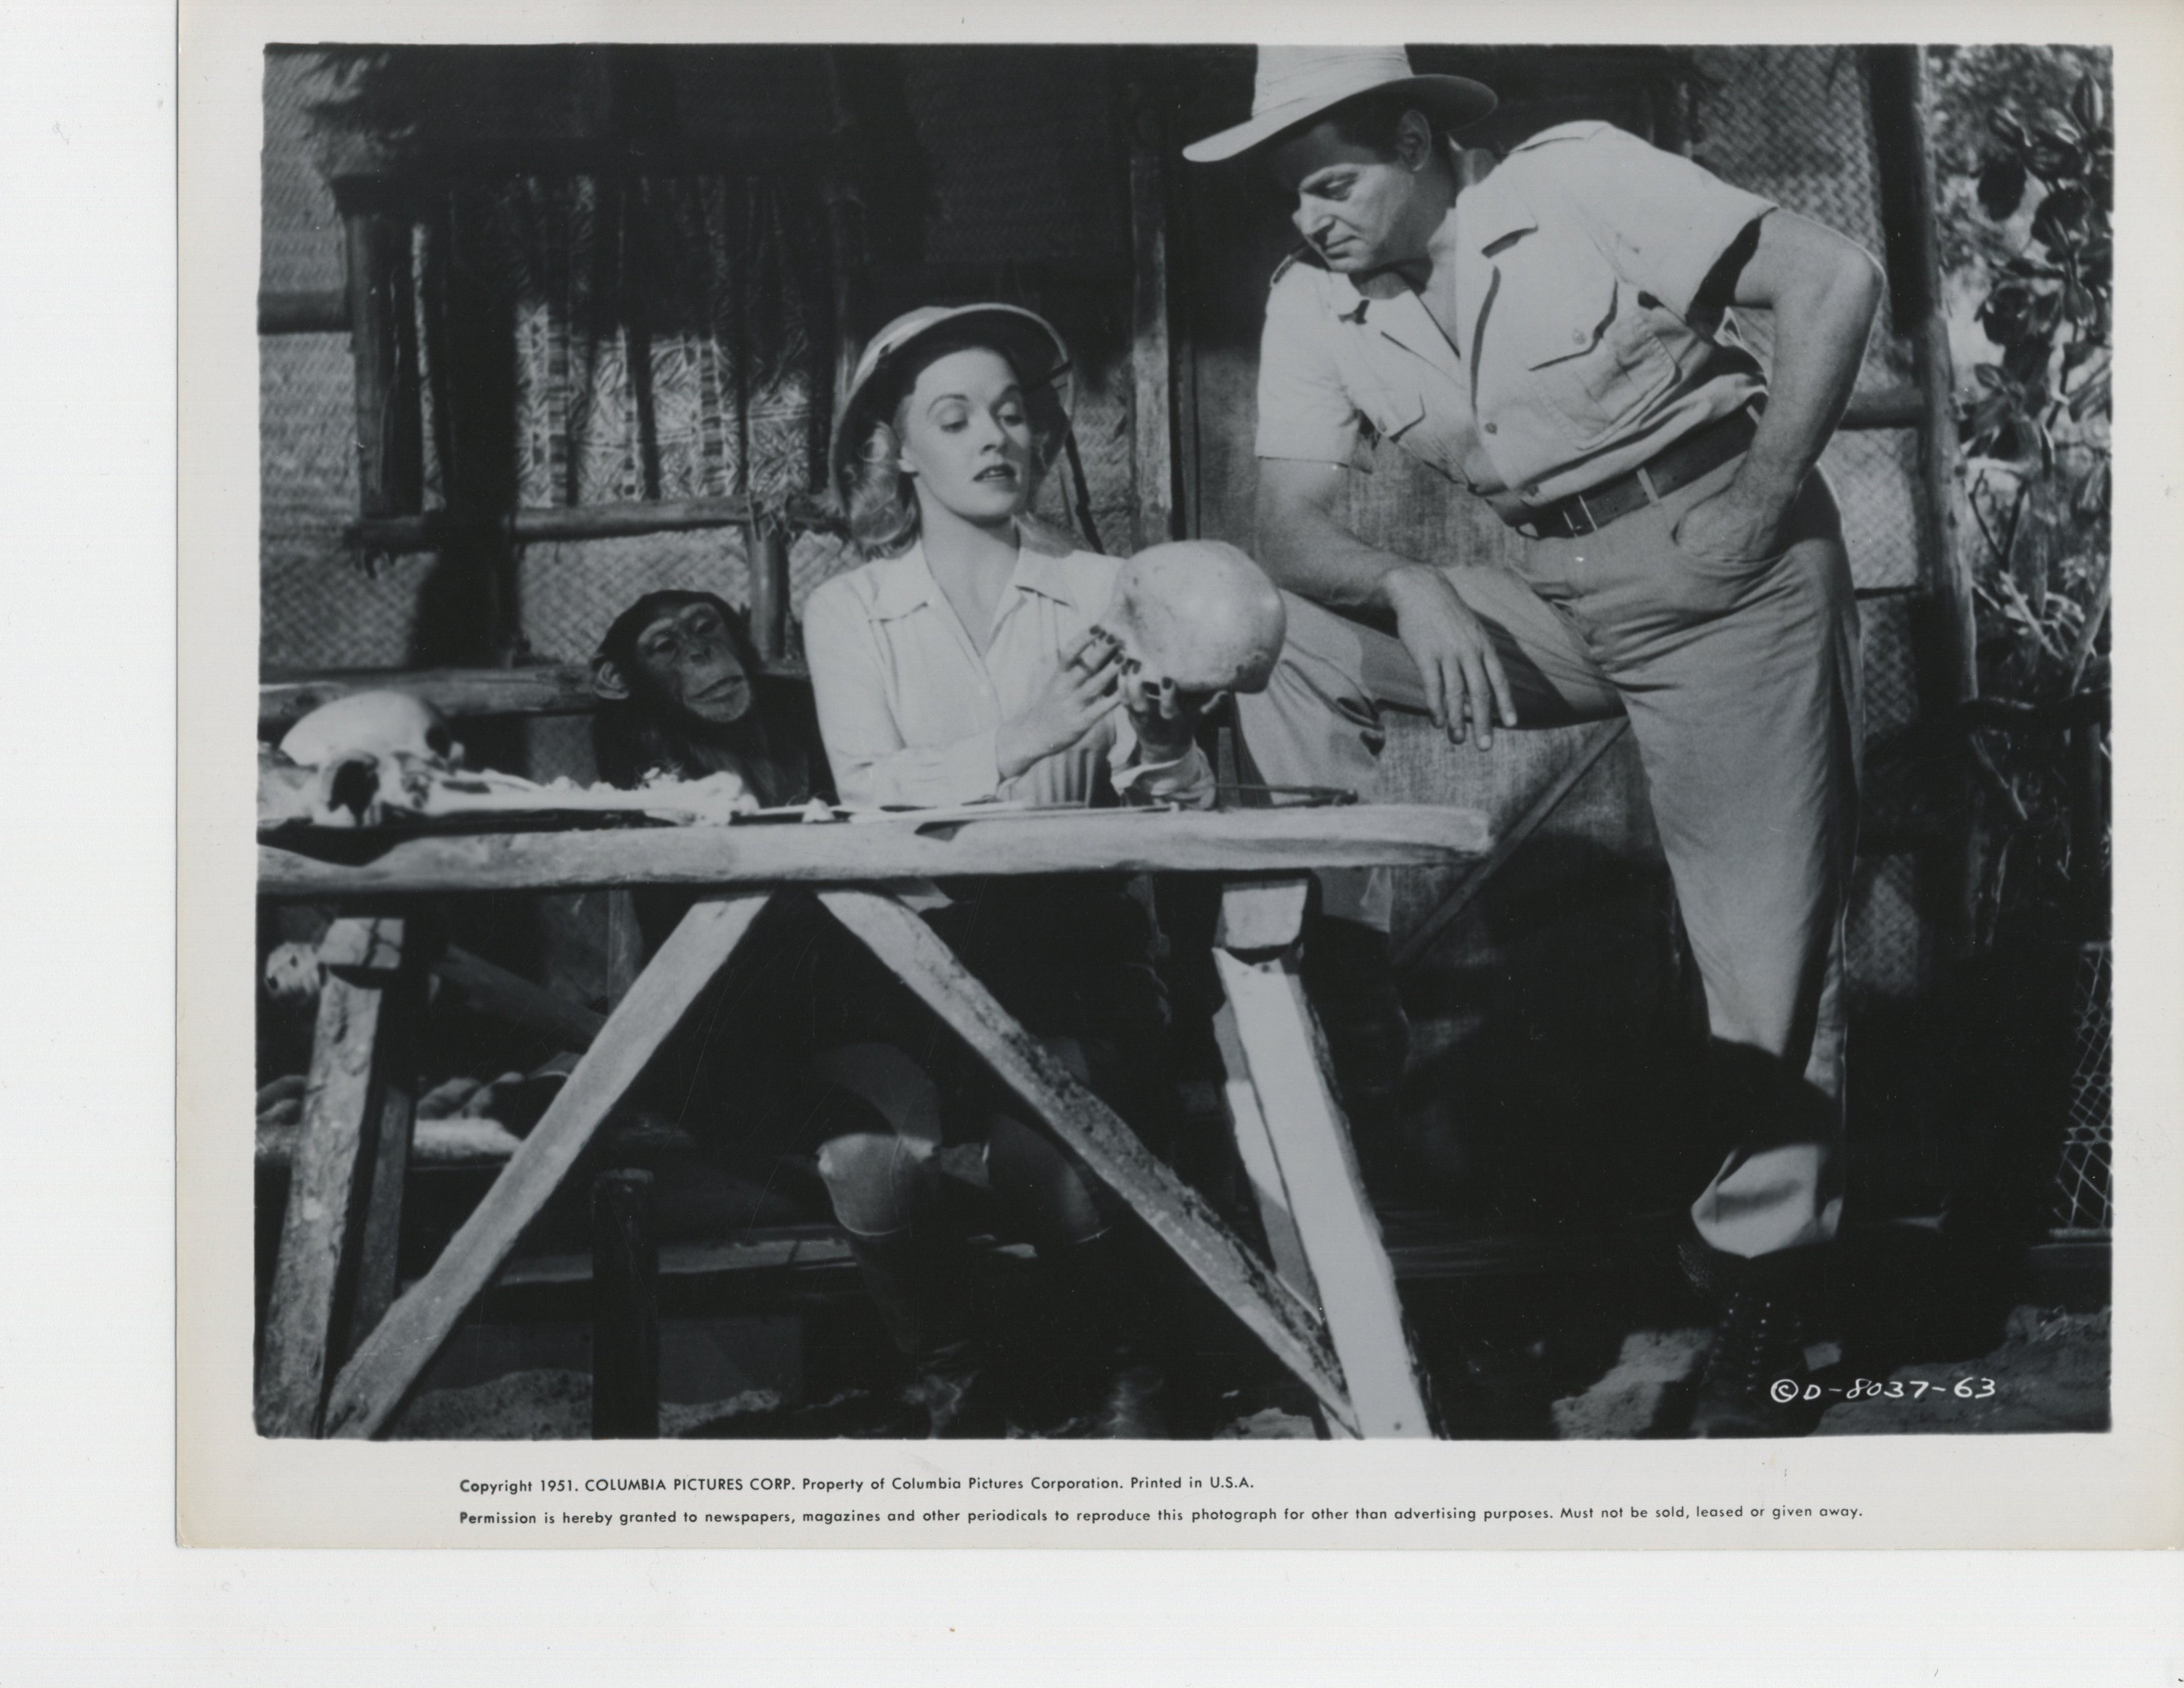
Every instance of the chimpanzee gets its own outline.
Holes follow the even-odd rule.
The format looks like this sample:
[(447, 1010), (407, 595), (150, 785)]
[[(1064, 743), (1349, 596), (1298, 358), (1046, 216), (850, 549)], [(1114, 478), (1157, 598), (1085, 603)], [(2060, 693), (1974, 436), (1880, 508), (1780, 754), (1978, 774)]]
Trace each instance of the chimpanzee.
[[(701, 1189), (744, 1224), (783, 1223), (801, 1188), (808, 1218), (827, 1212), (811, 1160), (813, 1123), (834, 1109), (833, 1087), (816, 1076), (821, 1053), (871, 1036), (868, 1002), (888, 989), (878, 965), (806, 894), (777, 893), (732, 960), (668, 1039), (637, 1094), (638, 1105), (688, 1129), (705, 1145), (707, 1160), (752, 1195), (748, 1206), (683, 1168), (666, 1186), (670, 1206)], [(732, 771), (769, 808), (833, 795), (808, 692), (800, 681), (763, 674), (739, 614), (716, 595), (697, 590), (655, 590), (638, 599), (613, 621), (592, 660), (592, 686), (602, 701), (593, 727), (598, 773), (616, 786), (633, 789), (654, 769), (685, 779)], [(632, 896), (646, 953), (656, 950), (689, 907), (694, 894), (677, 887), (639, 887)]]
[(592, 660), (593, 687), (604, 703), (593, 723), (594, 752), (601, 777), (619, 787), (633, 788), (652, 769), (692, 780), (726, 770), (738, 774), (762, 805), (777, 806), (831, 795), (808, 688), (763, 675), (740, 615), (716, 594), (690, 589), (648, 593), (616, 617)]

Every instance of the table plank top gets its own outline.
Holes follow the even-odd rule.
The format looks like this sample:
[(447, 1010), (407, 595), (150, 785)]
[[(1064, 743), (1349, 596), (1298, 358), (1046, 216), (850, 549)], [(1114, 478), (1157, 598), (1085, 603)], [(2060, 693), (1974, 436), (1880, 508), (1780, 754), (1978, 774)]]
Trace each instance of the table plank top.
[(1089, 872), (1191, 872), (1224, 874), (1296, 872), (1313, 868), (1458, 865), (1486, 854), (1493, 843), (1486, 817), (1477, 810), (1445, 805), (1362, 805), (1214, 811), (1108, 810), (996, 814), (988, 818), (921, 822), (914, 813), (882, 822), (434, 834), (393, 841), (362, 860), (377, 840), (336, 833), (291, 848), (260, 842), (258, 887), (262, 896), (302, 899), (521, 890), (543, 891), (660, 884), (733, 888), (791, 884), (850, 884), (975, 876)]

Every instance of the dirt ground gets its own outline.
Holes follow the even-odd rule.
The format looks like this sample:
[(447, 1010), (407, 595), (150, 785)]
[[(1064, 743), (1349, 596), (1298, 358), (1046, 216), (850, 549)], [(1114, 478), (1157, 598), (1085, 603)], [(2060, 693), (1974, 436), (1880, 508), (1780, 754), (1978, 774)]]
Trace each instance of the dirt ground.
[[(2003, 1343), (1979, 1358), (1904, 1363), (1871, 1380), (1848, 1375), (1841, 1363), (1824, 1364), (1814, 1376), (1832, 1395), (1814, 1435), (1997, 1434), (2103, 1430), (2109, 1426), (2109, 1312), (2073, 1313), (2026, 1306), (2012, 1312)], [(1628, 1330), (1609, 1363), (1591, 1384), (1548, 1402), (1549, 1435), (1563, 1440), (1624, 1440), (1672, 1435), (1703, 1363), (1709, 1334), (1701, 1327)], [(466, 1387), (432, 1390), (419, 1395), (389, 1430), (398, 1440), (584, 1440), (590, 1435), (590, 1379), (582, 1371), (532, 1368)], [(789, 1409), (773, 1391), (755, 1390), (718, 1401), (662, 1404), (663, 1436), (902, 1435), (883, 1403), (852, 1395)], [(1209, 1432), (1216, 1439), (1309, 1438), (1318, 1434), (1312, 1418), (1290, 1401), (1270, 1401), (1249, 1387), (1231, 1390)]]

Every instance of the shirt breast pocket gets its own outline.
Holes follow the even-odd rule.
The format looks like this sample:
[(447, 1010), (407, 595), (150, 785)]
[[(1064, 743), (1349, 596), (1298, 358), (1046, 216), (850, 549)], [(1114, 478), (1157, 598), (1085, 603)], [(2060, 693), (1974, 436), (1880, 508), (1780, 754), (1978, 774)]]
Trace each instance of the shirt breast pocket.
[(1582, 449), (1601, 446), (1643, 424), (1651, 406), (1674, 387), (1679, 372), (1674, 356), (1652, 329), (1635, 290), (1610, 271), (1589, 267), (1580, 273), (1565, 275), (1529, 309), (1518, 351), (1542, 405), (1560, 425), (1570, 446)]
[(1424, 417), (1425, 407), (1423, 395), (1414, 388), (1374, 380), (1360, 380), (1352, 393), (1352, 401), (1376, 438), (1410, 445), (1401, 437)]

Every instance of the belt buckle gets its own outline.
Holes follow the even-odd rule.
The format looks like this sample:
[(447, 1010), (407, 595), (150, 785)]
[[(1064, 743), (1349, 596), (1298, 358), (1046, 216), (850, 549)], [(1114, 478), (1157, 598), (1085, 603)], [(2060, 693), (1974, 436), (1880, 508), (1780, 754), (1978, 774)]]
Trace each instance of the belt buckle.
[(1574, 510), (1576, 515), (1582, 518), (1584, 525), (1580, 529), (1573, 518), (1569, 524), (1573, 529), (1573, 537), (1597, 532), (1600, 525), (1594, 518), (1583, 493), (1580, 492), (1569, 494), (1566, 508)]

